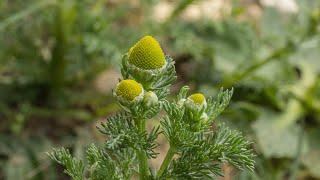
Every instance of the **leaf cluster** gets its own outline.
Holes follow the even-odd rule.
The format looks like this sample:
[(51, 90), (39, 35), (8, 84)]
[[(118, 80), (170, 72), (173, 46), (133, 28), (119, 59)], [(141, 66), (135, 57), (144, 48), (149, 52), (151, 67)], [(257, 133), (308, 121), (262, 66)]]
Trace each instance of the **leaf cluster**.
[(159, 127), (154, 127), (150, 133), (145, 132), (140, 132), (137, 126), (135, 126), (134, 121), (128, 113), (124, 113), (108, 118), (106, 123), (101, 123), (101, 127), (98, 127), (100, 132), (109, 138), (105, 144), (106, 150), (111, 151), (115, 151), (130, 148), (134, 150), (145, 151), (149, 158), (155, 158), (157, 154), (154, 150), (158, 145), (154, 142), (158, 136), (160, 132)]
[[(221, 91), (216, 98), (208, 98), (208, 103), (207, 108), (195, 113), (179, 105), (180, 99), (177, 102), (165, 103), (164, 108), (167, 114), (161, 122), (163, 133), (167, 138), (170, 144), (170, 147), (177, 151), (177, 156), (163, 174), (162, 178), (172, 178), (176, 179), (185, 178), (189, 179), (198, 178), (211, 178), (218, 175), (222, 175), (221, 166), (222, 163), (229, 163), (240, 169), (247, 169), (253, 172), (254, 164), (253, 158), (254, 156), (252, 151), (250, 148), (250, 142), (246, 141), (242, 135), (236, 131), (233, 131), (229, 129), (222, 124), (214, 128), (211, 126), (214, 119), (226, 106), (229, 102), (233, 91), (226, 90), (226, 91), (221, 90)], [(201, 117), (198, 112), (206, 112), (209, 116), (209, 120), (204, 123), (195, 123), (197, 122), (201, 122)], [(178, 97), (183, 99), (188, 89), (187, 86), (181, 89)]]

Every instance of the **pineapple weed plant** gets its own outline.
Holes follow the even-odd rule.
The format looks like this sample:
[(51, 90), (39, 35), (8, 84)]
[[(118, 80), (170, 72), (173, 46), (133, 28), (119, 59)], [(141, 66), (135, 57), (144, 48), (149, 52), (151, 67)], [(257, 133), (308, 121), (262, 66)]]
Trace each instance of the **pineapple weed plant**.
[[(176, 74), (173, 60), (164, 54), (157, 40), (150, 36), (145, 36), (132, 47), (127, 54), (123, 56), (121, 71), (123, 78), (117, 85), (113, 93), (123, 110), (118, 114), (109, 118), (98, 127), (99, 131), (108, 137), (103, 147), (91, 144), (86, 151), (87, 161), (75, 159), (66, 148), (55, 149), (48, 155), (54, 160), (65, 168), (64, 172), (76, 180), (89, 179), (130, 179), (136, 177), (140, 179), (210, 179), (223, 175), (221, 167), (223, 163), (228, 163), (241, 170), (246, 169), (252, 171), (254, 167), (254, 156), (250, 144), (239, 132), (229, 129), (225, 126), (214, 121), (217, 116), (226, 108), (234, 90), (221, 90), (215, 99), (211, 97), (206, 98), (202, 93), (196, 93), (188, 96), (188, 86), (182, 87), (175, 100), (171, 101), (167, 99), (170, 87), (176, 78)], [(155, 149), (158, 145), (156, 141), (159, 134), (163, 134), (169, 142), (170, 147), (158, 171), (154, 171), (150, 166), (147, 159), (156, 158), (158, 154)], [(149, 133), (146, 129), (146, 121), (156, 117), (162, 109), (166, 114), (160, 117), (160, 125), (153, 128)]]

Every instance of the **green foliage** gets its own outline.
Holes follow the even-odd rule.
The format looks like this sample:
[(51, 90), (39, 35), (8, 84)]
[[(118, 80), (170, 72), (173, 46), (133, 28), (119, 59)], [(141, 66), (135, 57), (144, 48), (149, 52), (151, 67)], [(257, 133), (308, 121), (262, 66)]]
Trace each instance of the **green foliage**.
[[(259, 6), (259, 14), (252, 15), (251, 7), (244, 6), (240, 3), (234, 5), (233, 10), (243, 9), (235, 14), (227, 15), (217, 20), (197, 19), (197, 21), (185, 21), (177, 19), (167, 23), (166, 35), (170, 36), (170, 48), (174, 50), (176, 60), (181, 62), (180, 66), (189, 83), (193, 83), (199, 91), (203, 91), (207, 93), (218, 92), (221, 87), (234, 87), (237, 91), (230, 109), (219, 118), (226, 120), (232, 125), (245, 131), (247, 136), (253, 139), (258, 144), (255, 148), (259, 155), (257, 165), (256, 174), (244, 176), (242, 172), (243, 179), (282, 179), (288, 176), (292, 178), (319, 178), (318, 174), (313, 171), (318, 165), (316, 149), (310, 141), (315, 142), (307, 135), (314, 127), (319, 128), (319, 106), (316, 105), (320, 98), (315, 91), (319, 92), (319, 39), (319, 6), (319, 1), (311, 1), (297, 1), (298, 12), (287, 13), (275, 8), (266, 7), (260, 4), (252, 4), (255, 8)], [(193, 73), (189, 73), (190, 69), (183, 69), (184, 64), (190, 64)]]
[(87, 156), (90, 174), (91, 179), (104, 179), (107, 177), (111, 179), (130, 179), (133, 170), (134, 170), (131, 166), (132, 162), (135, 158), (133, 152), (129, 150), (125, 150), (114, 155), (114, 157), (112, 158), (102, 150), (98, 148), (93, 144), (91, 144), (88, 148), (87, 152)]
[[(253, 153), (250, 147), (250, 143), (238, 132), (230, 130), (223, 125), (218, 125), (214, 130), (211, 126), (214, 120), (224, 109), (228, 104), (232, 96), (233, 90), (220, 91), (217, 98), (208, 98), (208, 104), (200, 109), (189, 107), (186, 102), (188, 87), (183, 87), (180, 92), (176, 101), (170, 102), (166, 99), (171, 83), (175, 78), (175, 73), (172, 58), (166, 58), (167, 64), (160, 70), (152, 72), (138, 69), (127, 64), (127, 60), (124, 56), (122, 72), (124, 79), (131, 78), (141, 83), (144, 89), (148, 91), (153, 90), (155, 94), (159, 97), (159, 101), (151, 105), (146, 105), (144, 100), (136, 99), (130, 101), (123, 99), (115, 94), (118, 99), (120, 104), (124, 111), (116, 115), (109, 118), (98, 128), (101, 133), (106, 135), (107, 140), (101, 149), (92, 144), (87, 151), (87, 159), (88, 163), (86, 171), (90, 179), (129, 179), (136, 174), (141, 179), (164, 179), (171, 178), (175, 179), (186, 178), (208, 178), (223, 174), (220, 166), (224, 163), (229, 163), (241, 170), (247, 169), (253, 172), (254, 166)], [(54, 150), (49, 154), (52, 159), (65, 166), (65, 172), (74, 179), (79, 179), (84, 178), (83, 167), (82, 162), (71, 157), (69, 152), (63, 148)], [(156, 158), (158, 154), (154, 149), (159, 145), (155, 142), (159, 134), (164, 134), (170, 144), (170, 148), (159, 170), (154, 173), (150, 172), (150, 168), (147, 159)], [(156, 116), (163, 107), (167, 115), (161, 118), (161, 126), (154, 127), (150, 132), (146, 131), (145, 125), (147, 120)], [(138, 81), (147, 73), (151, 73), (151, 77), (145, 76), (143, 81)], [(175, 154), (178, 158), (173, 158)]]
[(83, 179), (84, 167), (83, 163), (80, 161), (72, 157), (69, 151), (63, 148), (55, 150), (51, 153), (49, 153), (49, 156), (58, 163), (64, 166), (65, 168), (65, 173), (72, 177), (73, 179), (77, 180), (81, 180)]
[[(49, 119), (53, 116), (58, 119), (92, 120), (98, 113), (92, 111), (99, 111), (96, 107), (91, 111), (87, 107), (105, 106), (105, 102), (94, 102), (93, 99), (101, 99), (106, 96), (92, 89), (92, 84), (98, 75), (111, 65), (115, 64), (114, 57), (118, 57), (129, 47), (122, 41), (138, 36), (133, 34), (135, 27), (129, 28), (122, 28), (119, 24), (130, 5), (122, 5), (112, 6), (103, 1), (49, 0), (43, 1), (31, 0), (27, 3), (20, 1), (2, 1), (0, 8), (0, 50), (0, 97), (1, 115), (8, 122), (6, 127), (19, 134), (24, 129), (25, 123), (15, 123), (15, 114), (21, 115), (26, 123), (30, 119)], [(117, 32), (121, 32), (123, 40), (114, 37)], [(25, 112), (23, 106), (29, 106), (30, 111)], [(19, 128), (9, 128), (19, 124)], [(84, 97), (79, 100), (79, 96)]]
[(208, 111), (207, 113), (210, 118), (210, 119), (214, 119), (220, 115), (228, 105), (233, 94), (233, 89), (229, 90), (227, 90), (223, 91), (223, 87), (218, 94), (216, 98), (212, 98), (208, 99)]
[(49, 165), (51, 165), (50, 161), (45, 154), (48, 150), (52, 149), (52, 143), (45, 138), (41, 137), (34, 137), (29, 140), (22, 139), (12, 136), (1, 134), (0, 139), (0, 172), (1, 170), (0, 177), (2, 179), (43, 179), (44, 177), (55, 178), (55, 174), (54, 169)]
[(123, 113), (125, 114), (119, 114), (115, 116), (111, 117), (107, 119), (107, 123), (102, 123), (99, 129), (102, 134), (104, 134), (110, 138), (105, 144), (105, 148), (109, 150), (115, 150), (124, 148), (125, 149), (129, 147), (135, 150), (144, 150), (149, 158), (155, 158), (157, 154), (154, 150), (158, 145), (154, 142), (158, 136), (159, 132), (159, 127), (153, 128), (149, 135), (147, 132), (140, 133), (138, 127), (136, 127), (132, 118), (129, 114)]
[[(256, 166), (254, 173), (245, 171), (233, 175), (240, 179), (248, 179), (319, 178), (319, 136), (317, 132), (320, 124), (319, 4), (318, 0), (295, 1), (298, 6), (298, 11), (289, 13), (265, 6), (261, 1), (252, 1), (245, 3), (238, 1), (223, 1), (227, 5), (226, 12), (219, 13), (219, 17), (212, 19), (211, 14), (204, 14), (205, 18), (185, 19), (183, 11), (203, 1), (183, 0), (173, 2), (173, 10), (164, 23), (158, 23), (153, 8), (163, 1), (146, 0), (133, 3), (128, 1), (54, 0), (21, 0), (9, 1), (0, 1), (0, 167), (0, 179), (41, 179), (45, 178), (54, 179), (61, 178), (41, 152), (49, 151), (52, 141), (72, 149), (71, 153), (80, 158), (86, 157), (82, 144), (89, 144), (95, 136), (89, 134), (90, 124), (83, 122), (99, 118), (119, 109), (110, 97), (96, 92), (92, 85), (96, 77), (110, 65), (119, 64), (119, 58), (137, 38), (144, 34), (154, 34), (164, 45), (164, 50), (172, 55), (175, 61), (171, 71), (177, 70), (179, 77), (177, 84), (184, 83), (190, 85), (193, 91), (201, 91), (207, 95), (216, 94), (222, 97), (208, 98), (208, 106), (217, 106), (213, 112), (207, 111), (208, 119), (217, 126), (222, 119), (229, 126), (243, 131), (248, 138), (255, 142)], [(90, 164), (84, 160), (86, 176), (91, 172), (93, 179), (100, 179), (107, 174), (116, 179), (126, 179), (133, 174), (138, 175), (138, 150), (145, 150), (148, 157), (155, 157), (159, 152), (155, 149), (153, 140), (159, 131), (172, 138), (171, 144), (193, 137), (178, 131), (184, 124), (175, 123), (170, 129), (164, 130), (164, 126), (170, 126), (170, 113), (174, 116), (185, 117), (192, 130), (207, 131), (207, 127), (194, 125), (191, 116), (180, 115), (179, 100), (187, 97), (187, 91), (180, 92), (175, 103), (170, 100), (169, 89), (175, 78), (175, 74), (168, 71), (163, 72), (174, 76), (159, 76), (163, 84), (155, 83), (149, 86), (147, 90), (157, 92), (160, 103), (144, 112), (142, 104), (122, 105), (126, 111), (136, 115), (143, 113), (147, 118), (158, 118), (158, 112), (166, 109), (168, 114), (161, 118), (161, 128), (157, 131), (156, 125), (153, 135), (138, 132), (134, 129), (127, 132), (118, 130), (122, 125), (103, 123), (98, 129), (103, 131), (107, 128), (114, 132), (116, 136), (109, 138), (105, 146), (92, 148), (92, 163), (101, 157), (114, 160)], [(223, 110), (228, 98), (220, 93), (220, 87), (235, 87), (236, 92), (230, 106), (221, 116), (217, 116)], [(126, 142), (131, 143), (131, 150), (118, 154), (121, 161), (115, 161), (115, 154), (108, 157), (103, 150), (124, 147)], [(122, 126), (129, 127), (135, 126), (135, 120), (131, 118)], [(142, 74), (134, 76), (142, 82), (147, 77), (155, 77)], [(129, 168), (119, 164), (124, 159), (128, 159)], [(124, 79), (130, 76), (128, 69), (122, 72)], [(177, 150), (167, 152), (174, 152), (175, 158), (181, 155)], [(212, 168), (217, 167), (214, 172), (220, 171), (218, 166), (208, 163)], [(121, 158), (124, 153), (133, 158)], [(134, 138), (133, 133), (141, 139), (135, 144), (138, 138)], [(43, 137), (40, 141), (32, 135)], [(172, 92), (176, 92), (177, 88), (173, 85)], [(296, 108), (292, 108), (292, 104), (297, 104)], [(201, 114), (192, 114), (198, 118)], [(121, 113), (124, 119), (128, 116)]]
[(185, 143), (184, 145), (185, 139), (182, 145), (175, 145), (179, 149), (179, 153), (180, 157), (174, 160), (165, 173), (164, 177), (167, 178), (179, 179), (185, 178), (189, 179), (206, 178), (212, 178), (216, 175), (222, 175), (220, 164), (225, 162), (229, 163), (242, 170), (247, 169), (253, 172), (254, 164), (252, 150), (247, 148), (249, 147), (250, 143), (244, 139), (242, 135), (235, 131), (232, 131), (222, 125), (221, 125), (213, 132), (208, 131), (195, 135), (197, 136), (191, 135), (192, 141), (189, 140), (186, 145)]

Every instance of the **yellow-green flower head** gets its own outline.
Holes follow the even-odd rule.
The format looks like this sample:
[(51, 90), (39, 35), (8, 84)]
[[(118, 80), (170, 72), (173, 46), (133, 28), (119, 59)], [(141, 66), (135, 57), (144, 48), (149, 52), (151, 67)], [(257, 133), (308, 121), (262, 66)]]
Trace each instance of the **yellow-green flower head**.
[(195, 104), (202, 105), (206, 100), (205, 101), (205, 96), (201, 93), (197, 93), (190, 95), (188, 98), (194, 102)]
[(141, 97), (143, 93), (143, 90), (142, 85), (135, 81), (135, 80), (128, 79), (126, 80), (122, 80), (118, 83), (115, 91), (116, 95), (124, 100), (128, 101), (132, 101), (139, 97)]
[(186, 104), (189, 108), (190, 107), (194, 109), (195, 108), (200, 109), (198, 108), (206, 107), (207, 103), (206, 102), (205, 96), (201, 93), (196, 93), (191, 95), (187, 98), (186, 103)]
[(133, 65), (141, 69), (146, 70), (153, 70), (163, 68), (166, 63), (165, 56), (157, 40), (155, 39), (151, 36), (146, 36), (141, 39), (129, 50), (128, 57), (128, 62)]

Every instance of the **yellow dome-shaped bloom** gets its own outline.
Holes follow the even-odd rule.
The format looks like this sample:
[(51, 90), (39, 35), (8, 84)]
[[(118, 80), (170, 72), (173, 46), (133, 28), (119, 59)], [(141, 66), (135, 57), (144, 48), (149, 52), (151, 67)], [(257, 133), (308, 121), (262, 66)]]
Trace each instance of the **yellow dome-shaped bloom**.
[(190, 95), (188, 98), (194, 102), (196, 104), (201, 105), (205, 103), (206, 103), (205, 96), (201, 93), (197, 93)]
[(143, 91), (142, 87), (139, 83), (134, 80), (133, 80), (127, 79), (129, 80), (123, 80), (119, 82), (117, 86), (115, 91), (117, 96), (118, 96), (126, 100), (131, 101), (133, 100), (140, 95)]
[(155, 39), (151, 36), (146, 36), (141, 39), (129, 50), (128, 59), (129, 63), (134, 65), (135, 66), (144, 70), (152, 70), (161, 68), (165, 65), (166, 59), (165, 61), (165, 56), (157, 40)]

